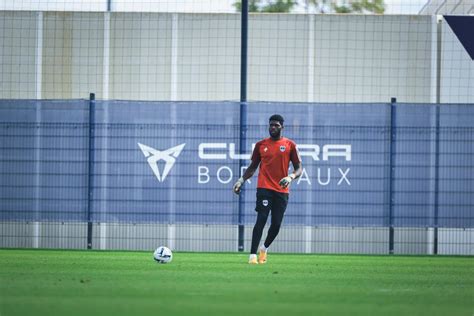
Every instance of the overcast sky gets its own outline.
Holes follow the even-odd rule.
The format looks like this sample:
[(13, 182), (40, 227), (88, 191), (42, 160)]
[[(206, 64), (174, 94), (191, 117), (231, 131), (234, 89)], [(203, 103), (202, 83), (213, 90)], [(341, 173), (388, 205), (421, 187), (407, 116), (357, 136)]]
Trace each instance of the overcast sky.
[[(232, 5), (236, 0), (112, 0), (112, 6), (114, 11), (142, 11), (163, 12), (167, 11), (174, 12), (235, 12), (235, 8)], [(0, 10), (24, 10), (79, 11), (104, 11), (107, 7), (107, 0), (0, 0)], [(385, 0), (387, 14), (418, 14), (423, 5), (429, 0)], [(295, 10), (295, 12), (305, 13), (304, 0), (299, 0), (300, 4)]]

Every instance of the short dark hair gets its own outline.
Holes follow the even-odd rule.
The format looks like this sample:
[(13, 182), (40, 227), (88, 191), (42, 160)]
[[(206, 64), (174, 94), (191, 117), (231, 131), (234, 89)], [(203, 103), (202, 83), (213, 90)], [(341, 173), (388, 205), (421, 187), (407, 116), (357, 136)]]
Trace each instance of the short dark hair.
[(284, 119), (281, 115), (277, 114), (272, 115), (269, 119), (269, 123), (271, 121), (277, 121), (281, 123), (279, 124), (283, 125), (284, 121)]

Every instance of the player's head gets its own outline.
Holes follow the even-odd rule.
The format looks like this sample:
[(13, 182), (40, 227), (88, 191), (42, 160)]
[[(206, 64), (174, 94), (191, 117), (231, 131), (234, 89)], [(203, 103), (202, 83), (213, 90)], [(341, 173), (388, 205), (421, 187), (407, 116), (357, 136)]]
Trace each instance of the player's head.
[(269, 133), (272, 138), (277, 139), (281, 137), (281, 132), (284, 127), (283, 128), (284, 119), (281, 115), (277, 114), (273, 114), (269, 119)]

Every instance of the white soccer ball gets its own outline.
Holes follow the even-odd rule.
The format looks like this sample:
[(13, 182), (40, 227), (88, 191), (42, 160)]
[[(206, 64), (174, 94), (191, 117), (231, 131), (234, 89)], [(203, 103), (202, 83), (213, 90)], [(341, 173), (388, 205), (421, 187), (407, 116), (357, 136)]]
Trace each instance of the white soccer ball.
[(159, 246), (155, 251), (153, 255), (155, 261), (162, 264), (169, 263), (172, 261), (173, 256), (172, 251), (168, 248), (164, 246)]

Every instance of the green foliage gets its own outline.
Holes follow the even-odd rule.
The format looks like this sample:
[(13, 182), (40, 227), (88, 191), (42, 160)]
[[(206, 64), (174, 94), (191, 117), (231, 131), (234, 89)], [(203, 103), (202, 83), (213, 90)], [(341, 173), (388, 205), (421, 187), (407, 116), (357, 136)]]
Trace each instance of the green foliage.
[[(284, 0), (268, 1), (270, 2), (259, 0), (249, 0), (249, 7), (248, 11), (251, 12), (274, 13), (286, 13), (290, 12), (293, 7), (297, 4), (297, 1), (289, 0)], [(241, 12), (242, 5), (241, 1), (236, 1), (234, 5), (238, 12)]]
[[(384, 0), (366, 0), (354, 1), (347, 5), (337, 5), (334, 1), (328, 0), (305, 0), (307, 7), (312, 7), (315, 12), (324, 13), (370, 13), (383, 14), (385, 11), (385, 5)], [(249, 12), (274, 13), (289, 13), (298, 4), (298, 0), (249, 0)], [(239, 13), (241, 11), (242, 5), (241, 0), (237, 0), (233, 5)]]
[[(248, 9), (249, 12), (259, 12), (259, 10), (258, 3), (262, 1), (260, 0), (249, 0), (248, 3), (249, 8)], [(241, 1), (238, 1), (233, 4), (233, 5), (239, 13), (240, 12), (242, 11), (242, 5)]]
[(339, 6), (336, 4), (332, 4), (333, 8), (336, 13), (367, 13), (367, 12), (379, 14), (383, 14), (385, 10), (384, 0), (363, 0), (361, 1), (355, 1), (348, 5), (343, 5)]

